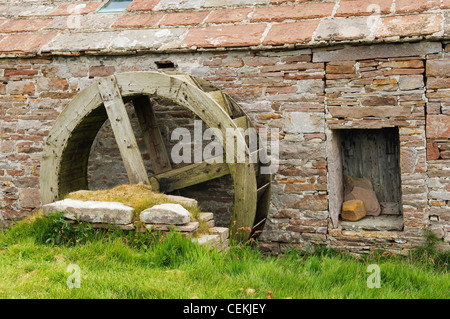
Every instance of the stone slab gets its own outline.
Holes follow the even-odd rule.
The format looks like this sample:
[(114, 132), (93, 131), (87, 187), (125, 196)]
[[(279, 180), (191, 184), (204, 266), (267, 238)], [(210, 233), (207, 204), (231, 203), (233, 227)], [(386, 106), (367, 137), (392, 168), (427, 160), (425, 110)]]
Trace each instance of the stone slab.
[(191, 217), (191, 213), (185, 209), (182, 205), (178, 204), (162, 204), (160, 205), (156, 205), (141, 212), (140, 215), (140, 220), (147, 224), (160, 224), (179, 225), (183, 225), (189, 223)]
[(91, 224), (94, 229), (111, 229), (130, 230), (135, 230), (135, 226), (134, 224), (120, 225), (112, 225), (101, 223), (94, 223), (92, 224)]
[(209, 229), (211, 233), (219, 235), (222, 242), (228, 240), (229, 236), (229, 229), (225, 227), (214, 227)]
[(198, 205), (198, 201), (194, 199), (182, 196), (170, 195), (165, 195), (172, 201), (174, 201), (183, 205), (190, 206), (196, 206)]
[(161, 28), (159, 29), (129, 30), (104, 32), (74, 33), (63, 33), (58, 35), (51, 41), (42, 47), (41, 52), (82, 52), (89, 51), (112, 52), (117, 52), (137, 50), (148, 50), (159, 51), (169, 49), (174, 49), (178, 48), (181, 42), (181, 38), (186, 31), (184, 28), (177, 28), (167, 29)]
[(66, 200), (59, 201), (49, 204), (43, 206), (43, 211), (46, 216), (54, 213), (63, 212), (65, 218), (72, 220), (86, 221), (92, 223), (102, 223), (120, 225), (125, 225), (133, 223), (133, 208), (117, 202), (84, 201), (69, 199), (64, 199)]
[(346, 40), (353, 39), (351, 40), (361, 39), (371, 35), (371, 30), (370, 26), (367, 22), (367, 17), (353, 17), (349, 18), (343, 17), (339, 17), (341, 18), (327, 19), (322, 20), (315, 34), (315, 41), (322, 41), (329, 40), (333, 41)]
[(191, 233), (197, 230), (199, 226), (199, 222), (191, 222), (184, 225), (180, 225), (162, 224), (146, 224), (145, 227), (150, 230), (157, 231), (169, 231), (173, 228), (175, 230), (186, 233)]
[(357, 230), (380, 231), (386, 231), (403, 230), (403, 216), (395, 216), (381, 215), (379, 216), (372, 216), (366, 217), (358, 221), (354, 222), (341, 221), (341, 226), (343, 230)]
[(418, 42), (414, 43), (390, 44), (363, 46), (350, 46), (340, 47), (334, 51), (330, 49), (313, 52), (313, 62), (349, 61), (362, 60), (377, 58), (388, 58), (414, 56), (422, 56), (428, 54), (438, 53), (442, 51), (442, 44), (438, 42)]
[(209, 212), (202, 212), (201, 214), (200, 212), (199, 218), (200, 220), (207, 221), (213, 220), (214, 216), (213, 217), (213, 213)]
[(219, 245), (221, 240), (220, 239), (220, 235), (214, 234), (207, 234), (197, 238), (192, 238), (193, 242), (196, 242), (201, 246), (207, 245), (211, 247), (211, 249), (217, 245)]
[(295, 133), (324, 133), (324, 115), (320, 113), (306, 112), (289, 112), (283, 122), (283, 130), (288, 133), (294, 134)]

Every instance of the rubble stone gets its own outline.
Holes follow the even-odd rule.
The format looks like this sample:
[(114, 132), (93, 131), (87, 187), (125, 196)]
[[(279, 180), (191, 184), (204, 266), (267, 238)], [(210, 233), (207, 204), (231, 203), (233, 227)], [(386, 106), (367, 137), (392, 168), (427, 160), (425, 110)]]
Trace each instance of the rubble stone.
[(117, 202), (82, 201), (81, 200), (65, 199), (66, 200), (59, 201), (49, 204), (43, 206), (44, 215), (49, 215), (54, 213), (63, 212), (65, 218), (72, 220), (86, 221), (92, 223), (102, 223), (122, 225), (132, 224), (133, 220), (133, 208)]
[(357, 221), (365, 217), (366, 215), (366, 210), (364, 206), (364, 203), (360, 200), (348, 200), (350, 201), (345, 201), (343, 204), (341, 216), (342, 220), (349, 221)]
[(147, 224), (160, 224), (181, 225), (186, 224), (190, 222), (191, 214), (184, 207), (179, 204), (160, 204), (144, 210), (140, 214), (140, 220)]

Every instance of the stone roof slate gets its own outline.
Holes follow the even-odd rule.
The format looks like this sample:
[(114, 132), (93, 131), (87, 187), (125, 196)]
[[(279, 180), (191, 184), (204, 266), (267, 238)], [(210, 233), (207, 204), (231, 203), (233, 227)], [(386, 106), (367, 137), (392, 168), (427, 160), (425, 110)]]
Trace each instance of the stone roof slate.
[(449, 33), (450, 0), (346, 0), (326, 1), (290, 0), (134, 0), (123, 13), (102, 13), (98, 12), (107, 1), (16, 0), (5, 3), (0, 1), (0, 57), (47, 55), (114, 54), (144, 52), (160, 52), (210, 50), (219, 50), (225, 48), (236, 48), (265, 49), (285, 47), (312, 47), (334, 44), (392, 42), (406, 42), (427, 39), (448, 39)]

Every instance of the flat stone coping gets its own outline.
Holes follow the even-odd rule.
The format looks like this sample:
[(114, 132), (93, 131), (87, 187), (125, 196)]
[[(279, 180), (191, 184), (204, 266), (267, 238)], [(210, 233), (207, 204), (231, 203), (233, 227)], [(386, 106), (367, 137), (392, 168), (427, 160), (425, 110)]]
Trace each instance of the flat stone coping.
[(103, 223), (120, 225), (124, 225), (133, 223), (133, 219), (134, 209), (121, 203), (117, 202), (85, 201), (69, 199), (64, 199), (64, 200), (45, 205), (43, 207), (43, 211), (46, 216), (55, 213), (62, 212), (64, 213), (64, 217), (70, 220), (75, 220), (84, 221), (92, 223)]
[(381, 216), (369, 216), (355, 222), (345, 221), (341, 221), (341, 225), (342, 229), (347, 230), (357, 230), (380, 231), (390, 231), (397, 230), (399, 231), (403, 229), (403, 216), (399, 215), (400, 216), (379, 215)]

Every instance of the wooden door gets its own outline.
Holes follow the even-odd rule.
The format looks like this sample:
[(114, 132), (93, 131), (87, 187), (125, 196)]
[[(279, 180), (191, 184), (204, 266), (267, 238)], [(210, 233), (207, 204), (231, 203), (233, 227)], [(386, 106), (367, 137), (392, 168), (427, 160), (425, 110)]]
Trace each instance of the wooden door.
[(385, 128), (381, 129), (356, 129), (342, 130), (341, 134), (343, 161), (343, 174), (361, 178), (367, 178), (371, 180), (379, 202), (395, 203), (399, 204), (401, 200), (401, 188), (400, 167), (399, 163), (400, 155), (400, 148), (398, 128)]

